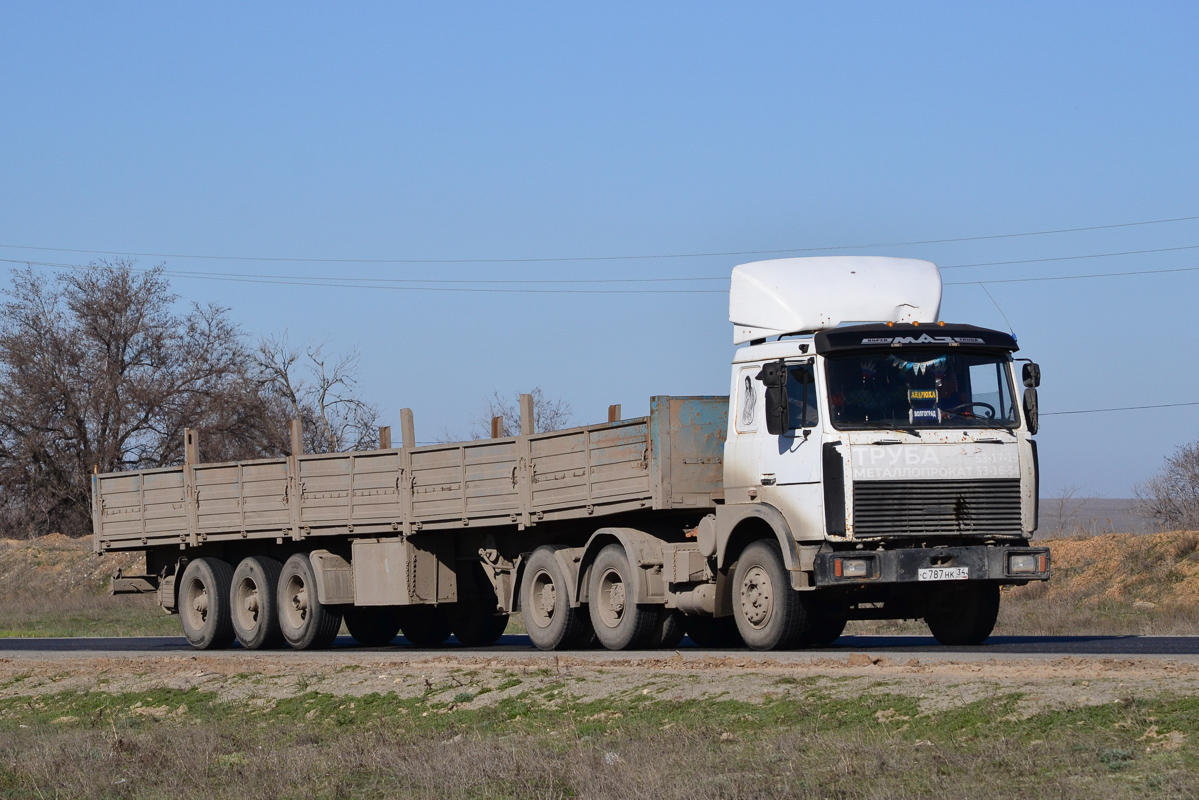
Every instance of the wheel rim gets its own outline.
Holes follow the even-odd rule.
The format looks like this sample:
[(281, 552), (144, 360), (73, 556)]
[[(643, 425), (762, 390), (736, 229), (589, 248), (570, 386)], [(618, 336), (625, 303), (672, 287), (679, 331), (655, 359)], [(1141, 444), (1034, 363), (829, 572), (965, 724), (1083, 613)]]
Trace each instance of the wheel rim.
[(210, 604), (209, 594), (206, 586), (203, 581), (198, 578), (192, 578), (185, 587), (184, 600), (181, 609), (182, 614), (186, 617), (189, 627), (196, 632), (203, 629), (207, 621)]
[(740, 585), (740, 608), (745, 619), (753, 629), (761, 629), (768, 624), (772, 615), (774, 600), (774, 592), (770, 576), (763, 567), (754, 565), (746, 573)]
[(617, 627), (624, 617), (627, 605), (627, 595), (626, 586), (622, 576), (617, 570), (609, 568), (600, 576), (598, 597), (596, 599), (599, 617), (605, 626), (612, 628)]
[(308, 602), (308, 592), (303, 578), (298, 575), (290, 575), (284, 585), (283, 602), (280, 615), (293, 630), (301, 630), (305, 625), (307, 620)]
[(537, 571), (532, 580), (530, 617), (539, 628), (546, 628), (552, 623), (557, 607), (557, 590), (552, 578), (546, 570), (542, 569)]
[(239, 626), (243, 631), (250, 632), (256, 630), (259, 622), (261, 609), (261, 595), (257, 584), (251, 576), (245, 576), (236, 586), (233, 599), (234, 610)]

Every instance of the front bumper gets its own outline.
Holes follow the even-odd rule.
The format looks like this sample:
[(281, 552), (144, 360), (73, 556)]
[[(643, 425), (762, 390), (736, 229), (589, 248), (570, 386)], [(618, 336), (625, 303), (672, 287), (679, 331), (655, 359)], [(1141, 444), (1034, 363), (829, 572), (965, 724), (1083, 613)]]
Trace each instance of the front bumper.
[[(1031, 581), (1044, 581), (1050, 578), (1050, 549), (1042, 547), (986, 546), (975, 546), (864, 551), (827, 551), (816, 554), (814, 565), (815, 586), (865, 586), (882, 584), (933, 583), (945, 580), (949, 574), (960, 580), (982, 580), (1010, 584), (1022, 584)], [(1036, 569), (1031, 572), (1013, 572), (1012, 556), (1032, 556)], [(852, 567), (845, 562), (866, 561), (865, 569), (855, 563)], [(967, 577), (960, 579), (960, 568), (965, 568)], [(853, 570), (863, 571), (864, 575), (852, 575)]]

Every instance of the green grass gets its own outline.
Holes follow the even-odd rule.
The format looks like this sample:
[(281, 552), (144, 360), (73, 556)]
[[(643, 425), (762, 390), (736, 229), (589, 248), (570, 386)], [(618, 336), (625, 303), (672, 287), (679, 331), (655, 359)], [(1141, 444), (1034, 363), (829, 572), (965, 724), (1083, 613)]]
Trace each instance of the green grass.
[(128, 603), (126, 598), (99, 596), (91, 608), (62, 611), (0, 613), (0, 637), (54, 637), (180, 635), (179, 617), (165, 613), (158, 606)]
[(1170, 696), (1019, 716), (1020, 694), (1005, 695), (938, 713), (922, 713), (915, 698), (889, 693), (842, 699), (805, 687), (787, 687), (782, 696), (761, 704), (726, 700), (665, 701), (643, 694), (586, 702), (571, 697), (560, 687), (502, 698), (494, 704), (469, 705), (477, 695), (445, 686), (410, 699), (387, 693), (355, 697), (313, 693), (257, 704), (221, 701), (212, 693), (163, 689), (140, 693), (67, 693), (0, 700), (0, 796), (205, 796), (622, 797), (795, 796), (832, 797), (1186, 797), (1199, 792), (1196, 734), (1199, 730), (1199, 698)]

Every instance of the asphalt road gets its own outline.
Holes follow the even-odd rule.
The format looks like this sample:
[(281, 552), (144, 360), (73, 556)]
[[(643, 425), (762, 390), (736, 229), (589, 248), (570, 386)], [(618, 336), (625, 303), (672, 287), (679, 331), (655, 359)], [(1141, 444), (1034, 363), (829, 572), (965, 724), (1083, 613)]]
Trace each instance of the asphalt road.
[[(1144, 657), (1149, 656), (1199, 656), (1199, 636), (996, 636), (980, 647), (942, 647), (930, 636), (844, 636), (832, 646), (824, 649), (796, 651), (794, 655), (830, 655), (864, 652), (888, 656), (903, 654), (943, 658), (967, 654), (974, 656), (1060, 656), (1067, 655)], [(0, 638), (0, 654), (110, 654), (141, 655), (193, 653), (184, 637), (158, 637), (66, 638)], [(496, 645), (486, 648), (463, 648), (452, 639), (442, 648), (416, 649), (401, 637), (386, 648), (358, 648), (350, 637), (339, 637), (330, 652), (348, 655), (354, 653), (409, 655), (464, 655), (526, 656), (539, 654), (524, 635), (503, 636)], [(748, 650), (703, 651), (686, 639), (677, 651), (690, 657), (701, 656), (707, 652), (714, 654), (751, 654)], [(570, 655), (616, 655), (602, 651), (576, 651)], [(640, 651), (643, 656), (661, 655), (664, 651)], [(753, 654), (778, 657), (782, 653)], [(228, 653), (240, 652), (236, 644)], [(260, 655), (279, 655), (278, 650)], [(625, 652), (620, 656), (631, 656), (639, 653)]]

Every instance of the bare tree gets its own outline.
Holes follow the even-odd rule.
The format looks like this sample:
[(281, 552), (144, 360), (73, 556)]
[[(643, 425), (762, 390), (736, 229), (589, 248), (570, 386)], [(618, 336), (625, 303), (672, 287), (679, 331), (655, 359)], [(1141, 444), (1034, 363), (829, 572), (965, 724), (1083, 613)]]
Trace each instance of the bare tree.
[(1088, 496), (1078, 496), (1082, 487), (1075, 484), (1069, 484), (1059, 488), (1057, 498), (1046, 498), (1046, 503), (1052, 503), (1056, 514), (1057, 532), (1059, 536), (1063, 535), (1077, 524), (1075, 518), (1086, 502)]
[[(519, 392), (514, 393), (510, 399), (506, 399), (495, 391), (473, 422), (466, 436), (443, 428), (436, 441), (443, 443), (458, 441), (465, 439), (477, 440), (491, 437), (493, 417), (502, 418), (501, 436), (517, 436), (521, 430)], [(573, 412), (569, 403), (563, 400), (550, 400), (539, 386), (528, 393), (533, 397), (535, 433), (564, 429), (570, 424)]]
[(267, 337), (260, 344), (255, 363), (264, 389), (278, 412), (303, 421), (305, 451), (317, 453), (337, 452), (378, 447), (377, 408), (355, 396), (359, 355), (352, 351), (341, 356), (326, 353), (327, 341), (317, 342), (307, 347), (303, 353), (290, 346), (285, 333), (281, 338)]
[(129, 261), (101, 262), (48, 281), (31, 269), (15, 271), (0, 321), (0, 530), (13, 537), (56, 531), (79, 536), (90, 530), (90, 476), (93, 470), (108, 471), (166, 466), (181, 461), (183, 427), (198, 428), (207, 459), (255, 457), (279, 452), (284, 435), (265, 423), (269, 410), (246, 366), (250, 361), (239, 330), (220, 306), (194, 306), (186, 313), (178, 313), (161, 267), (141, 272)]
[[(471, 439), (490, 438), (492, 419), (496, 417), (502, 418), (502, 436), (517, 436), (521, 430), (519, 392), (513, 394), (511, 400), (502, 397), (495, 391), (474, 424), (471, 434)], [(535, 387), (529, 392), (533, 399), (534, 432), (544, 432), (563, 429), (569, 425), (573, 413), (570, 404), (563, 400), (554, 400), (547, 398), (540, 387)]]
[(1173, 455), (1166, 458), (1162, 469), (1155, 476), (1133, 488), (1138, 499), (1137, 511), (1152, 520), (1164, 530), (1199, 530), (1199, 441), (1178, 448)]

